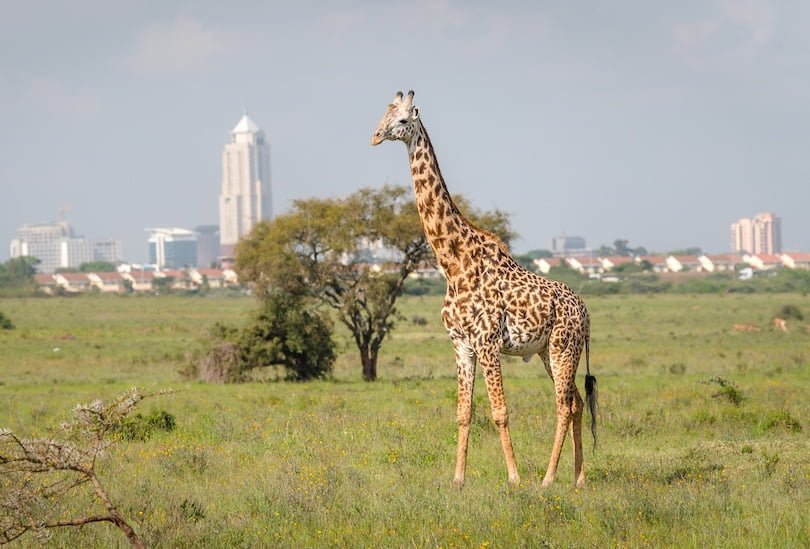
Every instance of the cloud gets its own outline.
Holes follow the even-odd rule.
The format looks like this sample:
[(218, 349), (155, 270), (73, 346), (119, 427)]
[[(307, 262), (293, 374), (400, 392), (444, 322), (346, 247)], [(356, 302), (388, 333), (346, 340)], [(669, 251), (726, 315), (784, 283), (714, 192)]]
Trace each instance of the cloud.
[(752, 61), (771, 40), (774, 32), (774, 12), (770, 0), (715, 0), (712, 7), (712, 13), (701, 20), (673, 25), (672, 34), (677, 54), (690, 65), (711, 68), (721, 65), (744, 64)]
[(214, 64), (217, 55), (221, 52), (224, 41), (220, 33), (206, 27), (197, 20), (183, 16), (168, 24), (164, 23), (154, 24), (144, 29), (137, 35), (133, 51), (129, 59), (132, 70), (141, 75), (189, 74), (203, 72)]

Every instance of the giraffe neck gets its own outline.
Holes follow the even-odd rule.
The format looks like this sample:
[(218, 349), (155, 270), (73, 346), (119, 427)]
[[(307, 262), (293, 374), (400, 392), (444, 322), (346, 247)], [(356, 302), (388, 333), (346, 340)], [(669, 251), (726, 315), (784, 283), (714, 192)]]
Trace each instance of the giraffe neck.
[(462, 215), (452, 199), (441, 174), (436, 156), (429, 138), (421, 122), (417, 122), (417, 127), (408, 145), (408, 149), (417, 207), (426, 237), (434, 252), (438, 262), (448, 278), (453, 278), (460, 270), (460, 258), (464, 242), (471, 231), (472, 227)]

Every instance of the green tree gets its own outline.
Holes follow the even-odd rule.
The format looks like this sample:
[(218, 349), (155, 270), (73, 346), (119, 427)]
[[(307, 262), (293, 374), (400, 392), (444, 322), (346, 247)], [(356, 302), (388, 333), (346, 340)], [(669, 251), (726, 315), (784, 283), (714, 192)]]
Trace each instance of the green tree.
[(168, 294), (172, 292), (172, 288), (174, 284), (175, 280), (175, 276), (165, 276), (157, 277), (157, 276), (152, 279), (152, 286), (155, 293), (160, 294)]
[(36, 267), (40, 262), (38, 258), (26, 256), (22, 257), (12, 258), (0, 265), (0, 290), (6, 294), (20, 294), (33, 293), (36, 289), (36, 284), (33, 277), (36, 273)]
[(95, 261), (91, 262), (87, 262), (83, 263), (79, 266), (79, 271), (84, 273), (95, 272), (116, 272), (117, 268), (115, 264), (110, 262), (102, 261)]
[(667, 255), (680, 256), (678, 255), (691, 256), (699, 256), (703, 254), (701, 247), (689, 247), (687, 248), (674, 250), (667, 253)]
[[(279, 291), (316, 300), (334, 309), (338, 320), (349, 329), (359, 352), (363, 378), (369, 381), (377, 379), (378, 353), (385, 338), (399, 317), (395, 304), (409, 275), (422, 265), (434, 262), (434, 256), (425, 238), (410, 188), (402, 186), (386, 186), (381, 189), (362, 189), (343, 199), (308, 199), (295, 201), (291, 212), (259, 224), (236, 246), (237, 268), (240, 279), (250, 283), (261, 298)], [(472, 209), (463, 197), (455, 197), (459, 208), (466, 212), (471, 221), (501, 237), (506, 243), (513, 238), (507, 214), (500, 211), (482, 212)], [(371, 253), (375, 249), (385, 250), (380, 254)]]

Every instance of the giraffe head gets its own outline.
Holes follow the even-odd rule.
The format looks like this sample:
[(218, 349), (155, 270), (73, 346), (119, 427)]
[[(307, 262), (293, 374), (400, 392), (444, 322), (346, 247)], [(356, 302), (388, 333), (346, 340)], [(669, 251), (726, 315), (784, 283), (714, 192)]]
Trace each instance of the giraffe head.
[(372, 145), (377, 145), (385, 140), (399, 140), (408, 143), (413, 135), (415, 127), (419, 117), (419, 109), (412, 104), (414, 92), (410, 91), (404, 97), (402, 92), (398, 92), (395, 96), (391, 104), (389, 104), (386, 111), (372, 137), (371, 142)]

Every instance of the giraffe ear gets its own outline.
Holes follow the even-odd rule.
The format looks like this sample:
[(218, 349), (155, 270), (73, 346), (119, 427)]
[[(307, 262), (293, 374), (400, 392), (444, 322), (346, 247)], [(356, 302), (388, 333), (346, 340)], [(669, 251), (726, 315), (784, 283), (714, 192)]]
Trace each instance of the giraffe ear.
[(414, 106), (411, 111), (411, 117), (413, 120), (417, 120), (419, 117), (419, 108)]

